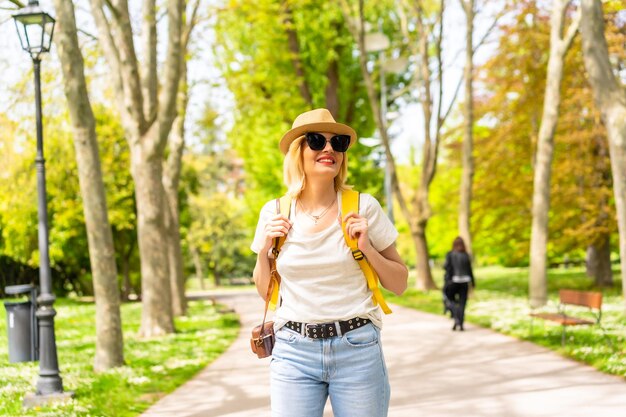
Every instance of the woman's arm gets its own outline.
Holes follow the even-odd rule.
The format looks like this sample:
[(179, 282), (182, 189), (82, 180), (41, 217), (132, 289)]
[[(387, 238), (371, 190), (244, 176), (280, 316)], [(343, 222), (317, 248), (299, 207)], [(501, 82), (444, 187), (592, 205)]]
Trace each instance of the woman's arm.
[(350, 212), (344, 218), (346, 225), (346, 232), (353, 238), (357, 238), (357, 246), (363, 253), (378, 276), (383, 287), (393, 292), (399, 296), (406, 290), (407, 286), (408, 270), (397, 251), (394, 243), (383, 250), (379, 252), (372, 245), (369, 238), (369, 226), (368, 219), (354, 212)]
[(475, 281), (473, 273), (471, 258), (468, 254), (467, 257), (467, 258), (469, 273), (469, 275), (471, 279), (471, 284), (475, 289)]
[(397, 295), (401, 295), (406, 290), (407, 286), (408, 270), (401, 258), (394, 243), (380, 252), (370, 245), (366, 248), (361, 249), (372, 267), (376, 272), (383, 287), (391, 291)]
[(269, 251), (273, 244), (275, 238), (286, 236), (292, 224), (285, 216), (280, 214), (271, 218), (265, 226), (263, 230), (264, 235), (263, 240), (264, 244), (257, 254), (257, 259), (253, 273), (253, 277), (257, 291), (264, 300), (267, 298), (268, 287), (270, 282), (270, 262)]
[(264, 255), (263, 252), (258, 252), (256, 264), (253, 273), (253, 277), (256, 287), (258, 293), (265, 301), (267, 296), (268, 288), (270, 281), (270, 260), (266, 250)]
[(451, 256), (451, 252), (447, 252), (446, 256), (443, 268), (444, 268), (444, 283), (448, 283), (452, 280), (453, 272)]

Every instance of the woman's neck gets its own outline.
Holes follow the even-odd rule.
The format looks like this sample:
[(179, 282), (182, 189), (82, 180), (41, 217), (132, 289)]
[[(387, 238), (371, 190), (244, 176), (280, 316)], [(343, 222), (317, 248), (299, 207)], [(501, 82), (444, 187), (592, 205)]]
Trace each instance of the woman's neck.
[(336, 198), (336, 192), (334, 188), (334, 181), (329, 183), (323, 183), (307, 182), (305, 188), (299, 196), (300, 201), (310, 210), (314, 210), (319, 207), (326, 206)]

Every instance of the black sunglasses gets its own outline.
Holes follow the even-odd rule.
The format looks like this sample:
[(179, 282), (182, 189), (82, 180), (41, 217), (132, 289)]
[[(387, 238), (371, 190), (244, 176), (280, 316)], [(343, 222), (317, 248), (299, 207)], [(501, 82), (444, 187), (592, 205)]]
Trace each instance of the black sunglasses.
[[(325, 148), (327, 141), (326, 137), (319, 133), (309, 132), (305, 134), (307, 143), (310, 149), (315, 151), (319, 151)], [(350, 144), (350, 135), (334, 135), (330, 140), (331, 145), (333, 150), (337, 152), (346, 152)]]

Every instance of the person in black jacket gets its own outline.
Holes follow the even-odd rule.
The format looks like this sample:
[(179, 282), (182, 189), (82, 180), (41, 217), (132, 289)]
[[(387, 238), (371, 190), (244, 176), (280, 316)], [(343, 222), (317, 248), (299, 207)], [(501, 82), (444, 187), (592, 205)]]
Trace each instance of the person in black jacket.
[(446, 306), (452, 313), (455, 323), (452, 329), (454, 331), (458, 330), (464, 331), (464, 313), (467, 300), (469, 285), (471, 282), (472, 287), (475, 288), (475, 282), (472, 270), (471, 259), (466, 251), (464, 242), (461, 237), (457, 237), (453, 242), (453, 249), (446, 254), (444, 266), (445, 273), (444, 278), (445, 283), (443, 289)]

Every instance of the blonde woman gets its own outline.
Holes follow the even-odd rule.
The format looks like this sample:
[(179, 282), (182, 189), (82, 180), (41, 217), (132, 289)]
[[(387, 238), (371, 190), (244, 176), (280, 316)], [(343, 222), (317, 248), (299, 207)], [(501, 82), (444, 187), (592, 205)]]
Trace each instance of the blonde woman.
[(347, 151), (356, 140), (356, 133), (349, 126), (337, 123), (327, 109), (317, 109), (299, 115), (279, 143), (284, 155), (284, 180), (292, 200), (289, 217), (277, 214), (276, 201), (271, 199), (262, 209), (251, 249), (258, 254), (253, 276), (259, 293), (265, 299), (270, 281), (270, 259), (274, 238), (287, 236), (276, 262), (281, 279), (280, 302), (275, 315), (276, 344), (270, 361), (272, 417), (321, 417), (329, 396), (335, 417), (387, 417), (390, 393), (389, 382), (380, 339), (382, 317), (380, 309), (374, 302), (362, 270), (346, 244), (341, 225), (342, 218), (346, 223), (346, 232), (358, 241), (359, 248), (379, 277), (382, 286), (399, 295), (406, 289), (408, 272), (394, 245), (398, 233), (383, 211), (377, 200), (368, 194), (361, 194), (358, 212), (341, 213), (341, 193), (347, 186)]

